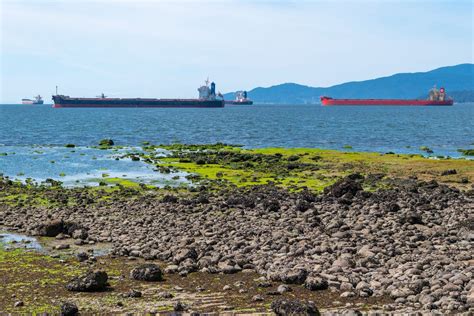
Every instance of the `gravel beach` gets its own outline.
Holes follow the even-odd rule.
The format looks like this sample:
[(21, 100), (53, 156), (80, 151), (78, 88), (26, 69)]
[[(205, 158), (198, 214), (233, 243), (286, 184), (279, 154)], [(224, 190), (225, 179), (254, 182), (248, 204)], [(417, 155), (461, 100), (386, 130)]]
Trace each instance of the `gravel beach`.
[(194, 272), (233, 274), (252, 271), (262, 276), (262, 283), (299, 285), (313, 291), (331, 290), (342, 299), (354, 297), (389, 297), (393, 302), (383, 306), (387, 310), (412, 309), (445, 313), (473, 311), (474, 305), (474, 202), (472, 190), (465, 192), (432, 181), (392, 180), (389, 189), (370, 192), (362, 190), (362, 184), (370, 180), (356, 173), (340, 180), (320, 194), (303, 191), (295, 193), (267, 185), (244, 188), (227, 189), (220, 192), (203, 192), (187, 196), (170, 194), (159, 198), (142, 197), (96, 205), (70, 206), (55, 208), (0, 206), (0, 225), (33, 235), (55, 236), (62, 232), (83, 243), (111, 242), (113, 255), (139, 258), (167, 263), (163, 270), (164, 275), (178, 274), (184, 277)]

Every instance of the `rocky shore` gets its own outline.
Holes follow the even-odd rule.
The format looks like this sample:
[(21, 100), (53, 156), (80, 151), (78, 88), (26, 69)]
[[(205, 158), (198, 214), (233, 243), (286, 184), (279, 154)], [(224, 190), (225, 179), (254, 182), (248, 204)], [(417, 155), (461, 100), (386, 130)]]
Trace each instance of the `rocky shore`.
[(184, 277), (194, 272), (234, 274), (253, 270), (262, 276), (262, 288), (266, 284), (296, 284), (313, 291), (331, 290), (342, 299), (354, 297), (389, 297), (392, 302), (383, 306), (387, 310), (407, 309), (446, 312), (472, 312), (474, 308), (474, 201), (472, 191), (463, 192), (436, 182), (419, 182), (415, 180), (391, 180), (389, 189), (372, 192), (362, 190), (363, 184), (372, 179), (353, 174), (326, 188), (322, 194), (315, 194), (309, 191), (293, 192), (267, 185), (202, 192), (193, 195), (177, 194), (143, 196), (100, 204), (85, 204), (52, 208), (0, 205), (0, 224), (32, 235), (55, 236), (60, 233), (75, 238), (77, 243), (109, 242), (113, 244), (113, 253), (118, 256), (134, 257), (165, 262), (164, 275), (178, 274)]

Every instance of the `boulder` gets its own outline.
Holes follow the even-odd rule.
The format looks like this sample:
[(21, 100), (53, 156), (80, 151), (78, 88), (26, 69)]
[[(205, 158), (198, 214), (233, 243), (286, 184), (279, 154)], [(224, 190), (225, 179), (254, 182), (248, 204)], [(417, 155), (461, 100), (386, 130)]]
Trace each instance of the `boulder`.
[(195, 260), (197, 259), (198, 255), (195, 249), (193, 248), (185, 248), (178, 250), (178, 251), (174, 256), (173, 260), (178, 264), (183, 261), (189, 258)]
[(162, 272), (159, 266), (155, 264), (143, 264), (138, 266), (131, 270), (130, 275), (131, 278), (136, 280), (147, 281), (162, 281), (163, 279)]
[(315, 305), (311, 302), (307, 302), (295, 300), (285, 299), (279, 299), (271, 303), (271, 308), (274, 313), (279, 316), (300, 315), (305, 315), (318, 316), (320, 315), (319, 311)]
[(308, 274), (306, 270), (302, 269), (296, 269), (292, 270), (286, 270), (279, 273), (274, 273), (269, 276), (271, 280), (276, 281), (280, 281), (287, 284), (303, 284), (305, 281)]
[(51, 237), (55, 237), (61, 233), (63, 233), (64, 225), (63, 227), (63, 222), (62, 220), (58, 220), (56, 221), (52, 221), (42, 224), (38, 227), (38, 235), (42, 236)]
[(104, 271), (92, 271), (80, 276), (73, 279), (66, 285), (66, 289), (70, 291), (81, 292), (89, 292), (104, 291), (107, 286), (108, 274)]
[(326, 290), (328, 288), (328, 284), (327, 280), (322, 278), (318, 276), (310, 276), (308, 277), (307, 277), (305, 282), (304, 284), (306, 288), (312, 291), (322, 290)]
[(79, 311), (77, 305), (71, 302), (63, 302), (60, 308), (61, 312), (60, 313), (61, 316), (73, 316), (78, 315)]
[(353, 195), (354, 195), (358, 192), (363, 190), (362, 186), (359, 181), (356, 180), (356, 177), (350, 175), (338, 181), (332, 185), (326, 188), (325, 187), (324, 194), (338, 198), (339, 198), (349, 193)]

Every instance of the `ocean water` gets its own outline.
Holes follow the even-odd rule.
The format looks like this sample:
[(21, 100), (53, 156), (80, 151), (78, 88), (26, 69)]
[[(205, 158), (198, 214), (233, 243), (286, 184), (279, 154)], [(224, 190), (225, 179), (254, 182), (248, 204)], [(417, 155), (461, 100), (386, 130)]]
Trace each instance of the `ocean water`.
[[(393, 152), (400, 153), (425, 153), (419, 148), (425, 145), (434, 151), (433, 155), (460, 157), (459, 149), (474, 148), (474, 104), (456, 104), (452, 107), (324, 107), (317, 105), (264, 105), (232, 106), (216, 109), (162, 109), (158, 108), (94, 109), (54, 109), (49, 105), (0, 105), (0, 152), (15, 152), (19, 156), (0, 156), (0, 173), (19, 178), (31, 176), (38, 179), (55, 176), (62, 172), (74, 182), (91, 172), (94, 178), (102, 173), (120, 174), (137, 172), (136, 177), (144, 177), (151, 172), (149, 167), (124, 161), (116, 162), (109, 151), (92, 151), (86, 147), (97, 145), (100, 139), (111, 138), (117, 145), (136, 146), (145, 140), (155, 144), (167, 143), (211, 143), (220, 142), (243, 145), (247, 147), (310, 147), (347, 150), (342, 147), (349, 145), (355, 151)], [(58, 155), (66, 156), (64, 146), (67, 142), (75, 144), (83, 154), (68, 158), (58, 159)], [(43, 155), (35, 160), (34, 146), (43, 146)], [(63, 161), (52, 167), (46, 163), (55, 159)]]

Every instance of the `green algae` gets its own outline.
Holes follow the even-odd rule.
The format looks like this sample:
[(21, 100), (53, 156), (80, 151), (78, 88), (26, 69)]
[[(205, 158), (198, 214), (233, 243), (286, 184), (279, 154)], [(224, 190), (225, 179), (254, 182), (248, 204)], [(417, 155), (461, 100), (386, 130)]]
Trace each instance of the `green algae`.
[(461, 152), (463, 155), (468, 156), (474, 156), (474, 149), (458, 149), (458, 152)]
[[(7, 249), (0, 244), (0, 284), (2, 284), (2, 296), (0, 299), (0, 306), (3, 305), (2, 312), (12, 312), (25, 314), (57, 313), (60, 307), (55, 304), (51, 304), (51, 293), (58, 293), (58, 286), (62, 287), (69, 279), (78, 274), (84, 272), (84, 268), (80, 267), (78, 263), (72, 262), (63, 263), (59, 260), (33, 251), (19, 248)], [(20, 300), (25, 301), (25, 305), (21, 307), (13, 307), (13, 302), (7, 303), (10, 300)], [(11, 297), (15, 294), (15, 298)]]
[[(382, 174), (395, 177), (402, 177), (416, 176), (424, 180), (435, 180), (455, 185), (462, 182), (460, 178), (466, 178), (470, 182), (474, 180), (474, 161), (462, 159), (432, 159), (426, 158), (421, 155), (387, 154), (361, 152), (346, 152), (342, 151), (307, 148), (269, 148), (247, 149), (221, 144), (215, 146), (207, 145), (188, 145), (179, 144), (166, 147), (172, 153), (167, 157), (157, 157), (149, 154), (147, 158), (157, 165), (175, 170), (182, 170), (195, 175), (188, 178), (194, 181), (200, 181), (205, 180), (219, 186), (231, 185), (239, 187), (244, 186), (265, 184), (270, 182), (282, 187), (294, 190), (305, 188), (320, 191), (332, 184), (338, 179), (351, 173), (372, 174)], [(459, 173), (451, 178), (441, 178), (440, 173), (447, 169), (456, 169)]]

